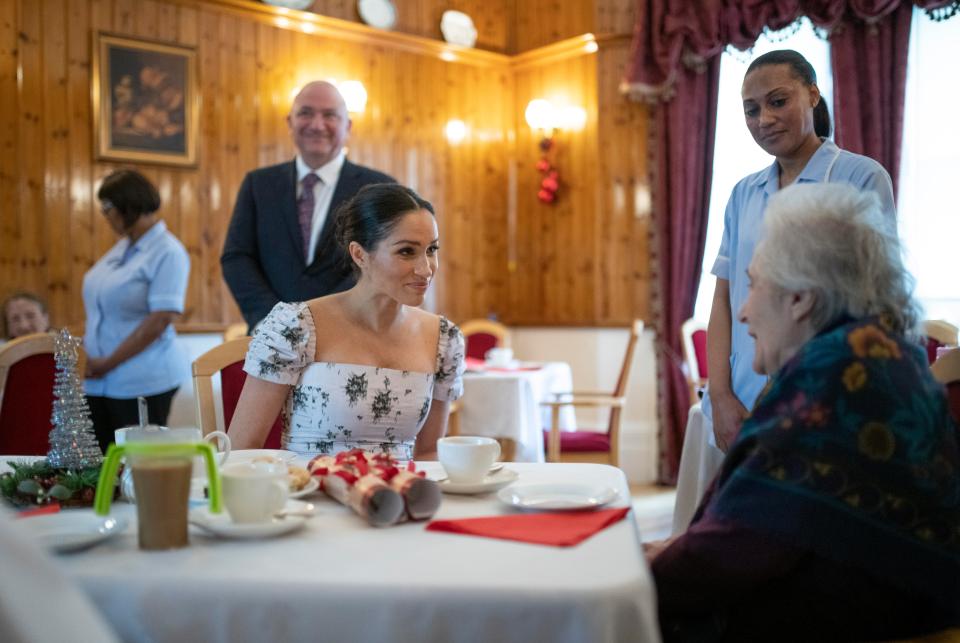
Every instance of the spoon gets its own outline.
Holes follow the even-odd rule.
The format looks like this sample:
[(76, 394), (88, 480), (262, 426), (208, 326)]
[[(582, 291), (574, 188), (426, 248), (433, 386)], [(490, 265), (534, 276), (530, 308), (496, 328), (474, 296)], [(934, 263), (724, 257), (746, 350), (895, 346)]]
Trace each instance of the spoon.
[(316, 511), (315, 505), (311, 503), (306, 503), (305, 506), (298, 509), (282, 510), (273, 514), (273, 517), (279, 519), (284, 519), (288, 517), (311, 517), (315, 515)]

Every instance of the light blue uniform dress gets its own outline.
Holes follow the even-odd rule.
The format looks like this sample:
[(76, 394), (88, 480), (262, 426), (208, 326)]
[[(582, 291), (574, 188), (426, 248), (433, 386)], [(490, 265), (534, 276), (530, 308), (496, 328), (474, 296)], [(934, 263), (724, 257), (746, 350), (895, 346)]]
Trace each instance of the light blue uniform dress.
[[(150, 314), (157, 311), (183, 312), (190, 265), (189, 257), (183, 245), (160, 221), (155, 224), (133, 244), (124, 236), (85, 274), (82, 291), (86, 317), (84, 347), (90, 357), (103, 357), (110, 355), (139, 325)], [(171, 324), (152, 344), (99, 379), (85, 379), (86, 395), (122, 399), (156, 395), (177, 388), (188, 375), (187, 361), (176, 343), (176, 334)]]
[[(729, 281), (730, 304), (732, 317), (730, 366), (732, 391), (746, 408), (751, 409), (767, 381), (766, 377), (753, 371), (754, 341), (747, 333), (747, 326), (736, 318), (748, 295), (748, 282), (746, 273), (761, 231), (761, 224), (769, 198), (779, 190), (779, 173), (776, 160), (771, 166), (741, 180), (733, 189), (725, 211), (723, 233), (720, 250), (711, 272), (718, 277)], [(875, 160), (840, 149), (831, 140), (824, 140), (797, 178), (795, 183), (818, 183), (825, 182), (848, 183), (862, 190), (872, 190), (878, 194), (884, 214), (888, 216), (894, 231), (896, 230), (896, 213), (891, 179), (885, 169)], [(708, 388), (702, 401), (701, 408), (712, 427), (712, 405)], [(712, 445), (715, 439), (711, 429), (708, 434)]]

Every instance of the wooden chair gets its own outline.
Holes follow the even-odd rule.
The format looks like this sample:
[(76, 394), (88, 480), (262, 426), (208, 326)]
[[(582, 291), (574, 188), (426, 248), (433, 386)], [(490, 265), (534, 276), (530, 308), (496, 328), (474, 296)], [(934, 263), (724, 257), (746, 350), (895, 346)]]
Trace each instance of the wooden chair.
[(928, 362), (932, 365), (936, 360), (936, 353), (938, 348), (942, 346), (956, 346), (958, 343), (958, 328), (950, 323), (943, 320), (927, 320), (922, 323), (922, 332), (926, 339), (926, 349), (928, 357)]
[(691, 405), (697, 403), (701, 396), (701, 392), (707, 384), (708, 378), (707, 355), (707, 325), (692, 318), (683, 323), (681, 329), (684, 359), (687, 370), (687, 378), (691, 396)]
[[(15, 339), (0, 347), (0, 453), (11, 455), (45, 455), (49, 449), (48, 436), (52, 427), (51, 418), (54, 398), (53, 391), (55, 372), (54, 349), (54, 335), (50, 333), (36, 333)], [(78, 373), (82, 379), (85, 368), (86, 357), (83, 348), (78, 348)]]
[(224, 343), (236, 339), (246, 337), (248, 334), (248, 327), (246, 323), (235, 323), (227, 326), (224, 331), (223, 336)]
[(510, 333), (506, 326), (496, 321), (485, 319), (471, 319), (458, 325), (466, 341), (466, 357), (483, 360), (487, 351), (495, 347), (510, 347)]
[[(212, 377), (220, 372), (221, 380), (221, 400), (223, 409), (224, 423), (222, 430), (226, 431), (230, 424), (247, 375), (242, 368), (251, 339), (245, 336), (225, 342), (201, 355), (192, 364), (194, 391), (197, 407), (197, 416), (203, 436), (218, 429)], [(278, 415), (263, 446), (267, 448), (280, 449), (281, 445), (282, 421)]]
[[(637, 342), (643, 330), (644, 324), (642, 320), (635, 320), (631, 329), (616, 387), (612, 393), (600, 392), (577, 392), (557, 394), (555, 401), (541, 403), (551, 408), (551, 427), (544, 434), (548, 462), (596, 462), (619, 466), (619, 436), (622, 412), (626, 401), (626, 392)], [(559, 425), (560, 409), (565, 406), (603, 408), (610, 408), (610, 413), (606, 432), (588, 431), (561, 431)]]
[(932, 364), (931, 369), (935, 379), (946, 386), (949, 406), (952, 414), (958, 423), (960, 423), (960, 349), (955, 349), (948, 352)]

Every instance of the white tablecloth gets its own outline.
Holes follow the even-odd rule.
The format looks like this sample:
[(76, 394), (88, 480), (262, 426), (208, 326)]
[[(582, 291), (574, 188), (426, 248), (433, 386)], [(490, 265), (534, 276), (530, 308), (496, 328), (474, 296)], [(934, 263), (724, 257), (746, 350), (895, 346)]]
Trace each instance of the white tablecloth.
[[(549, 407), (541, 407), (540, 403), (552, 399), (550, 394), (573, 391), (571, 370), (569, 364), (562, 362), (548, 362), (535, 370), (468, 372), (464, 374), (464, 394), (461, 399), (460, 434), (513, 439), (517, 444), (515, 460), (525, 462), (544, 462), (545, 456), (542, 431), (550, 427), (551, 416)], [(576, 430), (576, 421), (573, 407), (561, 408), (560, 426), (564, 430)]]
[[(633, 514), (575, 547), (561, 548), (426, 531), (422, 522), (381, 529), (371, 528), (347, 509), (320, 495), (314, 500), (320, 511), (302, 530), (281, 538), (256, 541), (228, 541), (206, 536), (191, 526), (191, 545), (185, 549), (162, 552), (141, 552), (137, 547), (135, 507), (120, 503), (113, 510), (132, 517), (132, 525), (125, 533), (84, 552), (59, 557), (60, 567), (87, 593), (125, 641), (196, 641), (234, 643), (273, 641), (325, 641), (512, 642), (659, 641), (653, 583), (644, 559)], [(626, 506), (631, 502), (625, 478), (617, 468), (591, 464), (510, 464), (523, 482), (584, 481), (613, 485), (621, 493), (615, 505)], [(437, 517), (445, 519), (501, 514), (511, 512), (491, 494), (482, 496), (446, 496)], [(440, 465), (426, 463), (429, 471)]]
[(707, 488), (721, 468), (725, 455), (714, 443), (713, 436), (712, 423), (701, 410), (700, 403), (690, 408), (680, 463), (673, 523), (673, 535), (679, 535), (686, 530)]

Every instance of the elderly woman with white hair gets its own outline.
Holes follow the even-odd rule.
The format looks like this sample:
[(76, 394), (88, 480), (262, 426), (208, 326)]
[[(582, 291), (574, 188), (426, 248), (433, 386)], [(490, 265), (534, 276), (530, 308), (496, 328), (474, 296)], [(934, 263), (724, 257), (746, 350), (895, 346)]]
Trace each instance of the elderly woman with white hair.
[(911, 296), (912, 280), (903, 268), (898, 241), (883, 220), (876, 196), (839, 183), (789, 186), (771, 199), (764, 221), (764, 233), (749, 267), (750, 293), (739, 314), (757, 344), (752, 368), (771, 378), (751, 415), (746, 419), (689, 529), (654, 556), (651, 563), (658, 591), (662, 630), (666, 641), (755, 640), (873, 640), (912, 636), (960, 625), (960, 457), (957, 428), (949, 417), (944, 389), (934, 381), (913, 333), (919, 311)]

